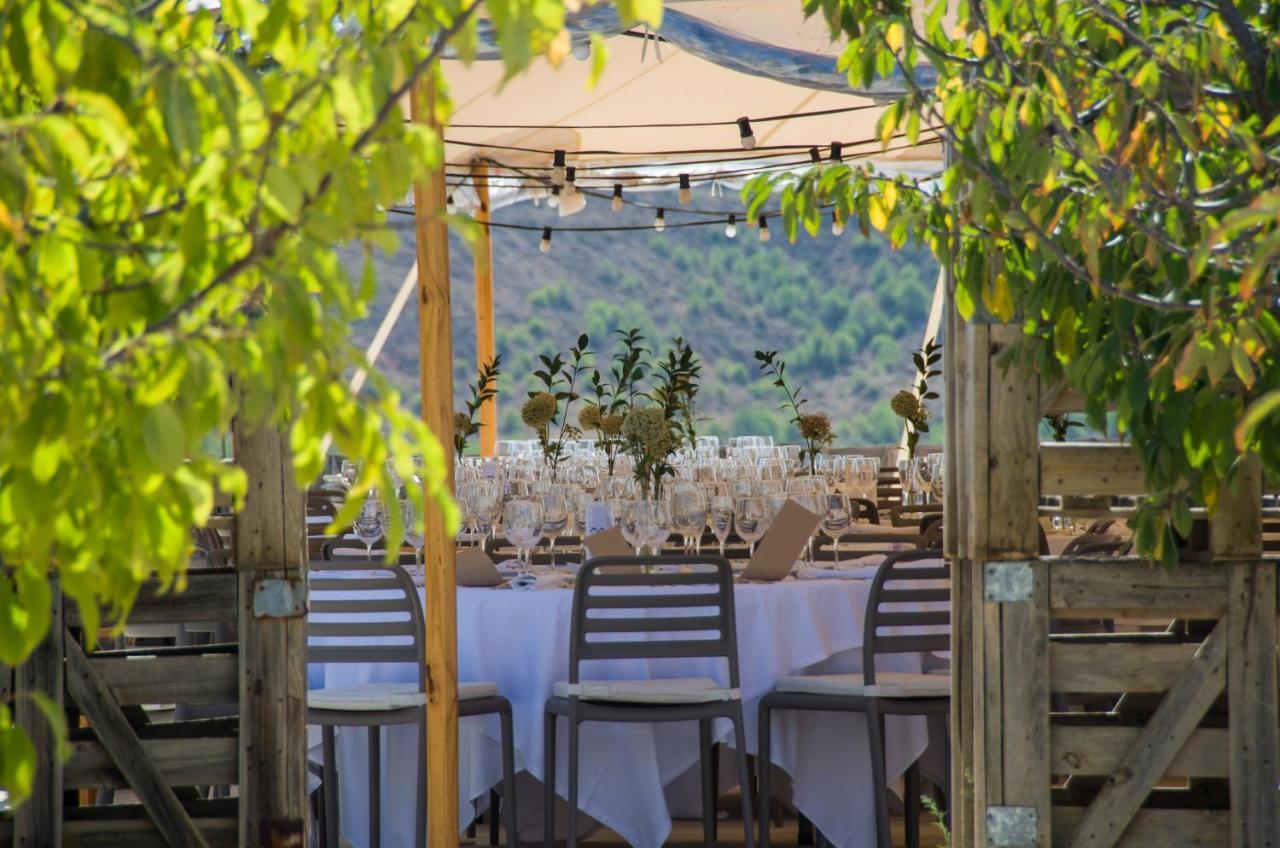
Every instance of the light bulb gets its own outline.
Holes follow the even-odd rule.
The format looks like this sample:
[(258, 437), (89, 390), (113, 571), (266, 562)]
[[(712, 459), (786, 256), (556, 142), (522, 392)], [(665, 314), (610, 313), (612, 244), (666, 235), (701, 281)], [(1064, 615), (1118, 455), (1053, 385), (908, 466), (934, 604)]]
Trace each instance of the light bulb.
[(743, 149), (750, 150), (754, 149), (756, 145), (756, 140), (748, 117), (742, 117), (737, 120), (740, 136), (740, 142)]
[(664, 231), (666, 227), (665, 214), (665, 210), (660, 208), (657, 211), (653, 225), (655, 230), (659, 232)]
[(691, 189), (690, 178), (686, 173), (679, 176), (679, 204), (684, 205), (690, 204), (691, 199)]
[(576, 180), (576, 167), (571, 166), (566, 169), (565, 187), (564, 194), (570, 196), (577, 193)]
[(611, 203), (611, 211), (618, 212), (622, 211), (623, 207), (622, 184), (615, 184), (613, 188), (613, 195)]
[(728, 219), (728, 221), (724, 231), (725, 236), (730, 239), (736, 238), (737, 233), (736, 216), (731, 214)]
[(540, 241), (539, 248), (542, 253), (549, 253), (551, 249), (551, 228), (545, 226)]
[(843, 234), (844, 230), (844, 225), (842, 219), (838, 210), (833, 210), (832, 216), (831, 233), (834, 236), (839, 236)]
[(562, 186), (565, 181), (565, 166), (566, 156), (565, 151), (561, 149), (556, 149), (553, 155), (552, 182), (554, 186)]
[(452, 215), (456, 213), (457, 207), (453, 195), (449, 194), (446, 199), (445, 209), (447, 214)]
[(762, 215), (759, 219), (759, 240), (762, 242), (768, 242), (771, 237), (766, 218)]
[(842, 143), (838, 141), (832, 141), (830, 149), (830, 161), (835, 162), (842, 162)]

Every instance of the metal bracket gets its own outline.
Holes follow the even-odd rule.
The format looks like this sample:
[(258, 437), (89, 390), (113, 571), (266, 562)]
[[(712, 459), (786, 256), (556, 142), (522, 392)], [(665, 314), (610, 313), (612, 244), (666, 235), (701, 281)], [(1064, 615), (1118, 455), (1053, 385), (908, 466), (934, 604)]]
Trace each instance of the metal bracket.
[(1032, 600), (1034, 589), (1034, 575), (1030, 563), (1026, 561), (1005, 561), (1001, 562), (987, 562), (984, 567), (984, 597), (986, 602), (996, 603), (1027, 602)]
[(986, 828), (987, 844), (993, 848), (1035, 848), (1038, 840), (1038, 810), (1034, 807), (1015, 807), (993, 806), (986, 809)]
[(255, 581), (253, 589), (253, 614), (255, 618), (294, 618), (304, 616), (307, 610), (306, 592), (304, 583), (299, 579), (263, 578)]

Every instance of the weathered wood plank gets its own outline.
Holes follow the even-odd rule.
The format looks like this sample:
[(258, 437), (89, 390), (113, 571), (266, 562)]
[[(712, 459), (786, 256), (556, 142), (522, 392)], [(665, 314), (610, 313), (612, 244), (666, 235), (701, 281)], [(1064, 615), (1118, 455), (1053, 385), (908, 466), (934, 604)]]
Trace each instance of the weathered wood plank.
[[(168, 843), (153, 823), (145, 820), (122, 819), (105, 821), (79, 820), (65, 822), (63, 848), (167, 848)], [(237, 848), (237, 822), (235, 818), (226, 817), (215, 819), (193, 819), (205, 843), (211, 848)]]
[(1198, 647), (1195, 643), (1177, 644), (1154, 644), (1054, 642), (1049, 647), (1050, 682), (1053, 691), (1075, 693), (1164, 692), (1174, 684), (1190, 662)]
[(1036, 465), (1038, 446), (1037, 427), (1039, 422), (1038, 401), (1039, 381), (1035, 374), (1017, 361), (1001, 365), (998, 358), (1023, 338), (1021, 325), (994, 325), (989, 328), (989, 394), (988, 398), (989, 444), (986, 471), (988, 475), (988, 498), (985, 519), (987, 526), (987, 549), (979, 552), (978, 560), (1021, 559), (1038, 556), (1039, 551), (1038, 499), (1040, 494)]
[(147, 811), (158, 830), (173, 848), (198, 848), (206, 843), (154, 762), (150, 759), (119, 705), (115, 703), (107, 686), (76, 642), (66, 637), (67, 683), (72, 696), (88, 718), (100, 741)]
[[(1230, 571), (1230, 604), (1228, 612), (1227, 683), (1229, 709), (1231, 820), (1232, 845), (1276, 847), (1280, 842), (1280, 796), (1276, 795), (1280, 779), (1280, 715), (1277, 710), (1277, 692), (1280, 685), (1277, 675), (1277, 583), (1275, 562), (1261, 562), (1251, 565), (1238, 564), (1223, 566)], [(1244, 549), (1243, 543), (1232, 550)]]
[[(162, 593), (157, 582), (152, 581), (144, 584), (128, 617), (129, 624), (216, 622), (235, 622), (235, 595), (236, 575), (234, 570), (225, 568), (209, 568), (188, 570), (186, 589), (180, 593), (172, 589)], [(67, 625), (78, 626), (83, 622), (74, 603), (67, 608)], [(109, 626), (113, 621), (103, 618), (102, 626)]]
[[(426, 649), (428, 689), (426, 727), (427, 746), (425, 799), (428, 813), (428, 844), (442, 846), (456, 841), (458, 830), (458, 799), (456, 575), (455, 546), (439, 507), (428, 501), (424, 517)], [(447, 476), (447, 490), (452, 492), (453, 454), (452, 448), (453, 408), (450, 280), (447, 225), (443, 214), (445, 203), (445, 177), (443, 168), (431, 172), (414, 187), (416, 235), (419, 282), (419, 333), (421, 404), (424, 424), (439, 437)], [(411, 96), (412, 120), (435, 125), (435, 97), (430, 80), (422, 87), (416, 86)]]
[(1123, 617), (1142, 618), (1157, 613), (1183, 619), (1215, 619), (1225, 614), (1227, 606), (1227, 571), (1221, 567), (1200, 563), (1183, 563), (1171, 570), (1133, 560), (1060, 560), (1050, 561), (1050, 603), (1054, 617), (1083, 617), (1092, 618)]
[[(1229, 826), (1227, 811), (1209, 810), (1143, 809), (1136, 814), (1114, 844), (1119, 848), (1219, 848), (1226, 844), (1226, 833)], [(1085, 809), (1076, 807), (1054, 807), (1052, 845), (1056, 848), (1068, 848), (1072, 834), (1085, 814)]]
[(1040, 446), (1040, 489), (1043, 494), (1066, 495), (1130, 495), (1145, 493), (1146, 485), (1137, 457), (1129, 445), (1120, 444), (1066, 443), (1045, 443)]
[(37, 693), (44, 695), (59, 709), (64, 703), (64, 677), (62, 671), (65, 635), (63, 597), (55, 579), (51, 586), (51, 613), (50, 634), (15, 672), (16, 699), (13, 707), (16, 724), (26, 732), (34, 747), (36, 766), (30, 798), (16, 812), (14, 826), (14, 845), (18, 848), (44, 848), (62, 843), (63, 787), (62, 770), (58, 762), (55, 732), (31, 695)]
[(1201, 645), (1190, 664), (1162, 701), (1147, 725), (1142, 729), (1086, 812), (1067, 844), (1073, 848), (1114, 845), (1157, 781), (1165, 774), (1207, 710), (1222, 691), (1226, 677), (1227, 627), (1220, 621)]
[(1077, 413), (1083, 412), (1087, 404), (1084, 395), (1068, 385), (1063, 381), (1057, 381), (1051, 384), (1042, 382), (1041, 387), (1040, 410), (1042, 415)]
[(305, 727), (306, 657), (305, 616), (257, 617), (254, 613), (254, 589), (262, 580), (291, 580), (302, 593), (306, 586), (305, 494), (296, 484), (288, 435), (266, 425), (253, 432), (237, 425), (234, 432), (236, 461), (246, 470), (249, 482), (244, 508), (238, 513), (234, 538), (238, 585), (234, 596), (238, 607), (240, 735), (239, 755), (240, 839), (241, 845), (270, 845), (290, 834), (305, 833), (308, 815)]
[[(1142, 727), (1054, 725), (1051, 729), (1051, 768), (1054, 775), (1108, 776), (1119, 768), (1124, 753), (1131, 749), (1142, 731)], [(1229, 776), (1228, 730), (1220, 728), (1201, 728), (1194, 730), (1160, 779), (1195, 777), (1224, 778)]]
[(1210, 517), (1210, 548), (1215, 558), (1259, 558), (1263, 550), (1261, 493), (1262, 489), (1260, 466), (1256, 455), (1243, 458), (1233, 481), (1220, 493), (1218, 502)]
[[(173, 786), (230, 785), (237, 782), (237, 738), (229, 736), (220, 738), (166, 739), (144, 739), (141, 746), (168, 784)], [(128, 782), (116, 767), (104, 747), (97, 741), (83, 740), (72, 743), (73, 755), (64, 767), (64, 782), (67, 787), (128, 787)]]
[(192, 704), (233, 702), (237, 700), (238, 662), (235, 652), (194, 655), (93, 656), (90, 660), (116, 697), (117, 704), (171, 703)]
[(1034, 581), (1032, 599), (1002, 604), (1003, 699), (1000, 705), (1003, 724), (1003, 804), (1007, 806), (1032, 807), (1038, 812), (1038, 845), (1048, 845), (1050, 837), (1050, 759), (1049, 698), (1048, 587), (1047, 569), (1042, 563), (1032, 562)]

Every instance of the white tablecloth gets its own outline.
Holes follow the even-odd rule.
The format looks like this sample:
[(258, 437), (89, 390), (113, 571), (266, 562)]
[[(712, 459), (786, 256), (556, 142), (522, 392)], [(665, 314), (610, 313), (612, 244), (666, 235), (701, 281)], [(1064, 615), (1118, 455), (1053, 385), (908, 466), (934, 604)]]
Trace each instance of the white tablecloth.
[[(462, 681), (494, 681), (513, 705), (516, 765), (539, 779), (543, 776), (543, 707), (555, 681), (567, 679), (572, 592), (563, 588), (525, 592), (460, 587), (458, 599), (459, 676)], [(782, 676), (807, 673), (860, 671), (864, 615), (870, 580), (790, 580), (775, 584), (739, 584), (735, 591), (742, 694), (749, 751), (756, 752), (756, 703)], [(648, 725), (588, 723), (582, 729), (579, 808), (639, 848), (658, 848), (670, 832), (672, 815), (663, 788), (698, 765), (697, 727), (692, 723)], [(794, 778), (793, 802), (837, 847), (874, 845), (874, 814), (865, 723), (860, 714), (780, 713), (774, 719), (773, 761)], [(415, 781), (416, 727), (394, 727), (383, 731), (382, 844), (388, 848), (412, 845), (413, 812), (422, 795)], [(461, 821), (471, 820), (473, 799), (482, 798), (502, 779), (497, 718), (463, 718), (459, 731)], [(367, 838), (367, 737), (364, 728), (340, 729), (339, 756), (342, 832), (355, 848), (364, 848)], [(599, 677), (709, 676), (723, 681), (723, 660), (623, 660), (600, 664)], [(888, 776), (895, 780), (927, 747), (925, 720), (889, 717), (887, 725)], [(393, 666), (325, 666), (313, 671), (311, 686), (333, 686), (406, 678), (411, 670)], [(519, 814), (524, 823), (541, 816), (541, 800), (521, 792)], [(559, 736), (558, 794), (566, 794), (566, 734), (562, 722)], [(920, 670), (916, 657), (901, 657), (884, 669)], [(732, 740), (731, 724), (721, 721), (715, 728), (719, 742)]]

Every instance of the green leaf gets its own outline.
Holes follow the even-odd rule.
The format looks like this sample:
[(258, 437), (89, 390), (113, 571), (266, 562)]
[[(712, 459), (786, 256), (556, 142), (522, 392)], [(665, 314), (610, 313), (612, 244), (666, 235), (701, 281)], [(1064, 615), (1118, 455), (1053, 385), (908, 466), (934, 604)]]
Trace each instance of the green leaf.
[(174, 470), (182, 461), (185, 451), (185, 433), (180, 417), (170, 403), (160, 403), (147, 409), (143, 415), (141, 429), (146, 454), (153, 470), (164, 473)]

